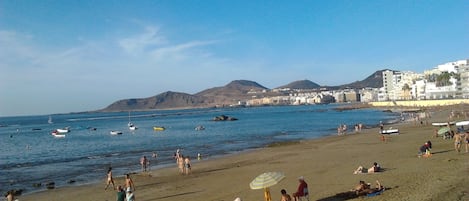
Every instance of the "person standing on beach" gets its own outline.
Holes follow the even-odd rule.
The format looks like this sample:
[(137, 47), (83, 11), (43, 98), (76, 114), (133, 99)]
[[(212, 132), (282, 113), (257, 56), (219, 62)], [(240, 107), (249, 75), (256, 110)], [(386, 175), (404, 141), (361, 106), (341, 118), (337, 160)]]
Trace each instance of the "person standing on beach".
[(117, 189), (117, 201), (125, 201), (126, 195), (125, 191), (121, 188), (123, 187), (119, 185)]
[(462, 141), (462, 137), (460, 136), (462, 136), (459, 132), (458, 134), (454, 135), (454, 143), (455, 151), (459, 153), (460, 153), (460, 150)]
[(187, 157), (189, 156), (185, 157), (184, 161), (185, 167), (185, 174), (187, 175), (191, 173), (191, 163), (189, 157)]
[(180, 173), (183, 174), (185, 173), (184, 160), (183, 155), (179, 155), (177, 159), (177, 162)]
[(146, 156), (144, 156), (140, 159), (140, 163), (142, 167), (142, 172), (146, 172), (147, 171), (148, 159), (147, 160)]
[(469, 153), (469, 131), (465, 133), (464, 141), (465, 143), (465, 149), (466, 153)]
[(135, 186), (133, 180), (131, 179), (129, 174), (126, 174), (125, 177), (125, 184), (126, 190), (130, 190), (129, 189), (133, 191), (135, 191)]
[(106, 191), (110, 184), (114, 185), (113, 186), (113, 189), (115, 189), (115, 185), (112, 174), (112, 167), (109, 167), (107, 174), (107, 180), (105, 189)]

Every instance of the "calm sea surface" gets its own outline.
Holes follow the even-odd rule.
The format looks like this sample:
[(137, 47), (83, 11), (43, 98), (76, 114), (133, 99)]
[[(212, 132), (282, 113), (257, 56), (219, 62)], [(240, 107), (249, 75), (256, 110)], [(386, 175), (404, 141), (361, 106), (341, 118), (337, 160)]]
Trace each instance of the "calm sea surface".
[[(355, 123), (362, 123), (367, 127), (376, 126), (380, 121), (387, 122), (398, 119), (399, 115), (372, 109), (351, 110), (339, 112), (333, 109), (336, 105), (312, 105), (308, 106), (288, 106), (222, 109), (200, 109), (142, 112), (131, 112), (130, 119), (139, 128), (134, 131), (128, 130), (129, 112), (113, 113), (65, 114), (52, 115), (52, 124), (48, 123), (49, 115), (39, 116), (5, 117), (0, 118), (0, 186), (0, 193), (12, 189), (24, 189), (26, 193), (42, 190), (46, 187), (33, 187), (33, 184), (55, 182), (56, 186), (78, 185), (104, 180), (107, 168), (111, 165), (116, 176), (129, 172), (139, 171), (139, 158), (144, 155), (150, 158), (154, 151), (159, 155), (157, 161), (151, 161), (152, 169), (175, 164), (172, 155), (176, 149), (181, 149), (183, 154), (190, 156), (195, 161), (198, 152), (206, 158), (212, 158), (254, 148), (258, 148), (274, 142), (317, 138), (335, 133), (339, 124), (346, 124), (351, 132)], [(65, 138), (55, 138), (50, 134), (54, 129), (70, 127), (71, 131)], [(220, 115), (225, 115), (238, 118), (238, 121), (215, 122), (212, 118)], [(116, 136), (109, 135), (111, 130), (120, 130), (124, 134)], [(166, 131), (153, 131), (153, 126), (164, 126)], [(203, 125), (206, 129), (198, 132), (194, 128), (198, 125)], [(67, 182), (71, 180), (77, 181), (71, 185)], [(97, 129), (90, 131), (89, 126)]]

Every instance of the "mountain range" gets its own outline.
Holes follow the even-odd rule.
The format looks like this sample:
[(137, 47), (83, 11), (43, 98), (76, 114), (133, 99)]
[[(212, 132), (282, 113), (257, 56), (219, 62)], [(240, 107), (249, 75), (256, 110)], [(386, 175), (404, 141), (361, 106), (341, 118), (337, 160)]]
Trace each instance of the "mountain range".
[[(179, 109), (196, 108), (219, 107), (229, 106), (248, 99), (286, 95), (289, 93), (284, 90), (271, 90), (253, 81), (243, 80), (235, 80), (222, 87), (215, 87), (204, 90), (195, 94), (190, 94), (179, 92), (168, 91), (157, 95), (145, 98), (136, 98), (119, 100), (100, 110), (100, 112), (131, 111), (138, 111), (162, 109)], [(360, 89), (368, 87), (373, 88), (380, 88), (383, 86), (382, 77), (382, 72), (387, 69), (377, 71), (363, 80), (338, 86), (322, 86), (309, 80), (303, 80), (295, 81), (285, 85), (276, 88), (274, 89), (307, 90), (327, 90), (350, 89)]]

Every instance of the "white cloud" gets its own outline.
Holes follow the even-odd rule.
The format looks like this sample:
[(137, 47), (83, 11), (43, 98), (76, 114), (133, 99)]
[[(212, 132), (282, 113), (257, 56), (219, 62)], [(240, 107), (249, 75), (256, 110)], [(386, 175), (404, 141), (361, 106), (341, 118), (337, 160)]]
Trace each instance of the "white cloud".
[(151, 26), (146, 26), (144, 32), (130, 37), (119, 40), (118, 43), (125, 51), (131, 54), (138, 54), (143, 52), (146, 48), (150, 48), (156, 46), (161, 45), (166, 43), (166, 38), (160, 35), (159, 34), (159, 28)]

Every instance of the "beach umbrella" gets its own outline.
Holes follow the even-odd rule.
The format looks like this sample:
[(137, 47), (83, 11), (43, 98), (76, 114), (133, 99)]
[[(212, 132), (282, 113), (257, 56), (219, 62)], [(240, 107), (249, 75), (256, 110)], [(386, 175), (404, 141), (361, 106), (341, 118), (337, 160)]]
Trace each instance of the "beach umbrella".
[(271, 197), (269, 187), (274, 185), (281, 181), (281, 180), (285, 178), (284, 174), (280, 172), (267, 172), (261, 174), (254, 179), (250, 184), (250, 188), (253, 189), (264, 189), (264, 193), (265, 201), (271, 201)]
[(451, 130), (447, 127), (443, 127), (441, 128), (437, 131), (438, 135), (441, 135), (445, 133), (450, 131)]

